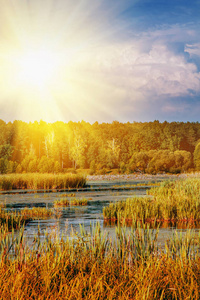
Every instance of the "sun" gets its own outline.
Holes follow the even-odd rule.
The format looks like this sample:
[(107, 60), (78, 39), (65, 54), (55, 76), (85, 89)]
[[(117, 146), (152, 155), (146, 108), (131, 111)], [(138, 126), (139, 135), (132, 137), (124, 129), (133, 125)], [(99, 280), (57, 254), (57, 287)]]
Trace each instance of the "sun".
[[(23, 0), (19, 1), (2, 1), (0, 12), (0, 113), (8, 110), (8, 115), (12, 115), (27, 121), (44, 120), (51, 122), (58, 120), (80, 120), (95, 116), (91, 111), (96, 111), (97, 106), (103, 112), (108, 110), (106, 106), (101, 103), (113, 90), (113, 84), (108, 82), (107, 63), (104, 52), (110, 44), (110, 40), (106, 38), (111, 35), (102, 27), (104, 16), (96, 18), (95, 12), (99, 5), (88, 0), (82, 1), (45, 0), (45, 1), (38, 0), (30, 1)], [(107, 69), (104, 73), (104, 64)]]
[(18, 67), (18, 74), (17, 76), (20, 83), (26, 86), (31, 86), (37, 88), (44, 88), (50, 86), (56, 79), (58, 75), (60, 65), (60, 61), (58, 53), (52, 51), (48, 49), (37, 49), (35, 50), (27, 50), (22, 53), (18, 55), (17, 63)]

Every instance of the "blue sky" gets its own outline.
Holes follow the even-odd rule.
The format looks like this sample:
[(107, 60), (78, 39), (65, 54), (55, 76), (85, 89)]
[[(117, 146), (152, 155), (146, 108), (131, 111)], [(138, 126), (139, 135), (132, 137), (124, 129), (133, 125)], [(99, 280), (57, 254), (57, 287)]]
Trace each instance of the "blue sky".
[[(152, 0), (98, 0), (93, 1), (49, 0), (44, 1), (34, 0), (24, 0), (3, 2), (0, 0), (1, 7), (0, 18), (0, 63), (2, 67), (0, 71), (0, 118), (7, 121), (18, 119), (32, 121), (41, 119), (51, 122), (58, 120), (69, 121), (111, 122), (117, 120), (122, 122), (133, 121), (151, 121), (156, 119), (161, 121), (200, 121), (200, 1), (170, 0), (166, 1)], [(62, 58), (62, 72), (56, 71), (58, 75), (44, 86), (41, 93), (41, 85), (33, 86), (28, 82), (26, 86), (18, 80), (19, 70), (15, 69), (11, 62), (16, 55), (16, 49), (23, 49), (24, 45), (29, 47), (34, 43), (40, 47), (47, 46)], [(60, 83), (56, 82), (59, 77)], [(36, 83), (36, 78), (32, 78)]]
[[(124, 80), (127, 82), (130, 78), (130, 85), (126, 84), (127, 100), (123, 103), (128, 103), (129, 113), (127, 112), (126, 117), (131, 121), (131, 116), (138, 121), (148, 121), (154, 119), (173, 121), (199, 121), (200, 109), (200, 41), (199, 33), (200, 31), (200, 1), (171, 0), (167, 1), (150, 0), (142, 1), (127, 1), (127, 7), (119, 14), (119, 18), (114, 20), (127, 25), (127, 28), (123, 28), (116, 39), (121, 46), (121, 53), (125, 51), (130, 71), (126, 73), (127, 65), (121, 66), (120, 72), (121, 76), (121, 84), (124, 70)], [(143, 80), (144, 84), (139, 85), (134, 89), (134, 82), (138, 80)], [(132, 59), (137, 55), (137, 60)], [(138, 96), (138, 100), (134, 99)]]

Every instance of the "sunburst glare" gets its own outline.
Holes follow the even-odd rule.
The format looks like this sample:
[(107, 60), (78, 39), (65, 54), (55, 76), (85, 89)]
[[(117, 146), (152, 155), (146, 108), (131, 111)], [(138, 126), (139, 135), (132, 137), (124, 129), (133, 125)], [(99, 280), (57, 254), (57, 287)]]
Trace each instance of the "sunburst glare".
[(19, 76), (18, 74), (19, 81), (21, 81), (25, 84), (30, 85), (28, 84), (33, 85), (36, 87), (45, 87), (47, 88), (49, 84), (53, 83), (54, 82), (51, 82), (56, 80), (56, 74), (59, 69), (59, 58), (56, 54), (52, 52), (47, 49), (41, 49), (33, 51), (28, 51), (19, 56), (18, 63)]
[[(0, 60), (1, 66), (0, 82), (1, 100), (6, 100), (5, 109), (9, 110), (10, 106), (17, 103), (14, 118), (19, 118), (26, 121), (30, 121), (43, 119), (50, 122), (57, 120), (72, 120), (89, 119), (97, 111), (102, 112), (104, 104), (100, 104), (106, 93), (102, 92), (102, 86), (108, 86), (107, 79), (98, 73), (98, 56), (109, 42), (107, 38), (111, 33), (108, 25), (106, 32), (104, 26), (108, 19), (112, 19), (111, 14), (103, 8), (104, 1), (99, 4), (91, 4), (88, 0), (84, 2), (80, 1), (76, 4), (69, 1), (56, 1), (48, 0), (41, 4), (39, 0), (33, 1), (5, 2), (0, 0), (2, 9), (0, 15), (1, 30), (6, 38), (0, 40), (1, 44)], [(116, 6), (112, 11), (116, 13)]]

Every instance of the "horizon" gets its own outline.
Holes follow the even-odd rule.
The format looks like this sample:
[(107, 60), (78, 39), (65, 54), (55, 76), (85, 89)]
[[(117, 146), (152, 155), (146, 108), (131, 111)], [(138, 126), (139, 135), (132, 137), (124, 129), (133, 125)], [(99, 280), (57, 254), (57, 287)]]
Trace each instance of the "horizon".
[(105, 0), (91, 2), (87, 0), (73, 3), (69, 0), (48, 0), (42, 3), (38, 0), (32, 1), (21, 0), (16, 3), (0, 1), (1, 6), (0, 19), (0, 118), (6, 122), (20, 120), (27, 123), (42, 120), (48, 123), (53, 123), (60, 121), (66, 123), (70, 121), (77, 122), (85, 121), (91, 124), (96, 123), (111, 123), (116, 120), (121, 123), (134, 122), (152, 122), (157, 119), (161, 122), (198, 122), (200, 113), (200, 39), (199, 35), (200, 23), (199, 19), (200, 7), (200, 2), (195, 0), (189, 1), (167, 1), (145, 0), (135, 1)]
[(71, 122), (74, 123), (83, 123), (90, 124), (91, 126), (95, 124), (96, 122), (98, 125), (105, 124), (110, 124), (110, 125), (114, 123), (124, 124), (128, 124), (141, 123), (141, 124), (148, 123), (153, 123), (157, 122), (160, 124), (168, 123), (169, 124), (175, 123), (179, 124), (184, 123), (184, 124), (188, 123), (193, 124), (199, 124), (200, 122), (198, 121), (166, 121), (168, 120), (162, 121), (158, 120), (146, 121), (137, 121), (133, 120), (131, 121), (121, 122), (117, 120), (115, 120), (108, 122), (103, 122), (105, 121), (100, 122), (96, 121), (92, 123), (93, 122), (85, 121), (86, 120), (74, 121), (71, 120), (67, 121), (62, 121), (58, 120), (56, 121), (50, 122), (43, 120), (25, 121), (17, 119), (16, 119), (12, 121), (6, 121), (2, 119), (0, 119), (0, 121), (2, 121), (6, 123), (6, 125), (10, 123), (18, 122), (22, 122), (27, 124), (33, 124), (37, 122), (39, 124), (43, 122), (44, 123), (49, 124), (62, 123), (67, 124)]

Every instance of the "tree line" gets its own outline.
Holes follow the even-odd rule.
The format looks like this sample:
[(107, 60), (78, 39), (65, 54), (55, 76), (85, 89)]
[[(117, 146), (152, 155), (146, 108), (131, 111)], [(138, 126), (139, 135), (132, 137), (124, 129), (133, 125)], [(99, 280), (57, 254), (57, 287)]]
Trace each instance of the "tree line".
[(26, 123), (22, 121), (6, 122), (0, 120), (0, 174), (11, 173), (33, 172), (48, 173), (52, 172), (57, 173), (79, 168), (86, 169), (90, 169), (90, 173), (105, 173), (115, 168), (119, 173), (144, 172), (154, 174), (160, 172), (166, 172), (177, 173), (195, 170), (200, 170), (200, 124), (197, 122), (166, 122), (161, 123), (157, 120), (153, 122), (133, 122), (121, 123), (117, 121), (110, 123), (97, 123), (91, 124), (83, 121), (79, 122), (63, 122), (47, 123), (43, 121)]

